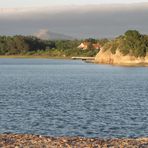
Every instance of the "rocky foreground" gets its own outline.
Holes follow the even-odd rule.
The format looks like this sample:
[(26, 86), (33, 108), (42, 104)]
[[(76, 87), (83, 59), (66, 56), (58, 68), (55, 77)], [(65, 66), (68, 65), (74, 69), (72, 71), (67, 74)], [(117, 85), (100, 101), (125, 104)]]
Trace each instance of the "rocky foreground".
[(60, 137), (54, 138), (56, 137), (51, 137), (36, 135), (18, 134), (1, 134), (0, 137), (0, 147), (5, 148), (148, 148), (148, 138), (129, 139), (107, 139), (91, 138), (73, 137)]

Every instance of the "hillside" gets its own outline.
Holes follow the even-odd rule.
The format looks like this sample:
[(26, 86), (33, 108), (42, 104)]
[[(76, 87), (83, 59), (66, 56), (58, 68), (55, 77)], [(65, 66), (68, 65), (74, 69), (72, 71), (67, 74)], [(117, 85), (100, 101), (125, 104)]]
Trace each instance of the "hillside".
[(139, 31), (134, 30), (130, 30), (126, 32), (125, 33), (125, 34), (118, 37), (104, 44), (106, 45), (102, 46), (98, 54), (96, 55), (95, 60), (95, 61), (99, 63), (112, 64), (126, 65), (141, 64), (147, 64), (148, 62), (148, 35), (143, 35), (138, 32)]
[(35, 32), (35, 36), (43, 40), (74, 40), (74, 38), (70, 36), (63, 34), (52, 32), (46, 29), (43, 29), (39, 30), (36, 34)]

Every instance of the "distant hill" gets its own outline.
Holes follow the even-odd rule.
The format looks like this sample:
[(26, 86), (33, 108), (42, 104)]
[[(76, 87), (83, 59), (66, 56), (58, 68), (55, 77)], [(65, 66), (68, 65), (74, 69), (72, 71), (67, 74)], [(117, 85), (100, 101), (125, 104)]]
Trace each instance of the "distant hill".
[(34, 35), (39, 38), (45, 40), (73, 40), (74, 38), (70, 36), (58, 33), (52, 32), (46, 29), (42, 29), (40, 30), (36, 33)]

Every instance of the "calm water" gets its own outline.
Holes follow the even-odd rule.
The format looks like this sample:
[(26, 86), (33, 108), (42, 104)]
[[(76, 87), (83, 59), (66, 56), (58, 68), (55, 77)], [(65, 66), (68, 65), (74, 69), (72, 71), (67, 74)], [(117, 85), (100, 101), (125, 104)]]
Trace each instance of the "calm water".
[(123, 67), (115, 67), (107, 65), (100, 65), (88, 64), (81, 61), (59, 60), (35, 59), (0, 59), (0, 133), (8, 132), (19, 133), (27, 133), (57, 136), (67, 135), (72, 136), (102, 137), (131, 137), (148, 136), (148, 68), (140, 67), (129, 68)]

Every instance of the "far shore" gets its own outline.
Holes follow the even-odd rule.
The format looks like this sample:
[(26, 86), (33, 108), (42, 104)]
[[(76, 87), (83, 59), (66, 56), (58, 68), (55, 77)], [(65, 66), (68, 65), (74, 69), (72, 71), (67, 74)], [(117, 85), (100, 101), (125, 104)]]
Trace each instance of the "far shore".
[(148, 63), (101, 63), (94, 61), (92, 62), (96, 64), (109, 65), (115, 66), (126, 67), (148, 67)]
[(55, 56), (54, 58), (54, 56), (40, 55), (0, 55), (0, 58), (35, 58), (48, 59), (71, 59), (71, 57), (61, 57)]
[(122, 148), (120, 147), (139, 147), (144, 148), (148, 147), (148, 138), (115, 138), (111, 139), (95, 138), (77, 137), (79, 136), (73, 137), (66, 136), (60, 137), (52, 137), (39, 135), (35, 135), (29, 134), (31, 135), (23, 134), (0, 134), (0, 147), (4, 147), (6, 148), (13, 147), (17, 148), (22, 147), (45, 147), (50, 148), (55, 147), (66, 148), (70, 148), (75, 147), (82, 148), (86, 147), (89, 148), (98, 147), (103, 148), (114, 147), (114, 148), (118, 147)]
[[(34, 59), (57, 59), (61, 60), (59, 59), (63, 60), (61, 59), (66, 60), (72, 60), (72, 57), (63, 57), (61, 56), (57, 57), (59, 56), (55, 56), (39, 55), (0, 55), (1, 60), (3, 57), (4, 59), (9, 58), (15, 59), (16, 57), (16, 59), (19, 58), (26, 59), (24, 58), (28, 59), (26, 58), (31, 59), (31, 58)], [(119, 66), (122, 67), (148, 67), (148, 63), (103, 63), (97, 62), (94, 60), (84, 60), (85, 62), (90, 63), (105, 65)], [(81, 60), (79, 59), (74, 59), (77, 60)]]

